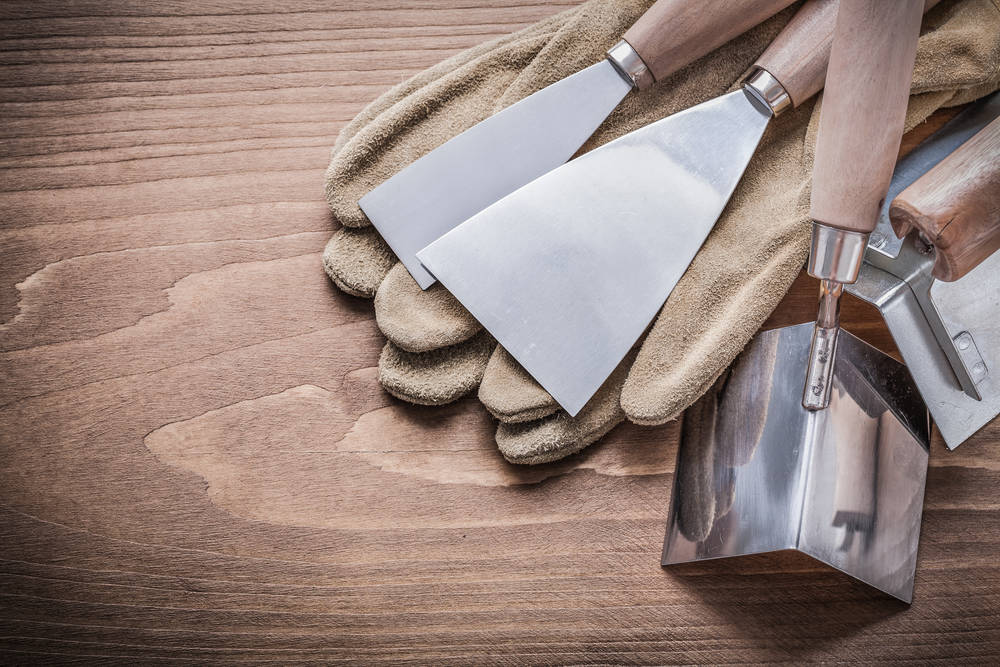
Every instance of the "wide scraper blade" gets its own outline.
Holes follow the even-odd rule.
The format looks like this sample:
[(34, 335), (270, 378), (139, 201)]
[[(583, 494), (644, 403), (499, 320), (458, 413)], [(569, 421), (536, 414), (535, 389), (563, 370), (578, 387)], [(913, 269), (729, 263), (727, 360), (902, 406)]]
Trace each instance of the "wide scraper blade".
[(770, 119), (770, 112), (758, 109), (742, 91), (733, 92), (639, 129), (546, 174), (484, 210), (417, 254), (420, 260), (572, 416), (578, 413), (644, 331), (696, 254), (732, 194)]
[(465, 220), (532, 180), (566, 162), (594, 132), (631, 89), (631, 85), (605, 60), (543, 89), (477, 124), (409, 165), (360, 199), (358, 204), (420, 286), (424, 290), (435, 281), (415, 257), (416, 252)]

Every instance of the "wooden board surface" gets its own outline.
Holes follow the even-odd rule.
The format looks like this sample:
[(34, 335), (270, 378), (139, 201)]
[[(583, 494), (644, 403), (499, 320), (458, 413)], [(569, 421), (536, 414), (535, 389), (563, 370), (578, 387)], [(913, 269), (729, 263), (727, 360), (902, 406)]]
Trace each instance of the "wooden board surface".
[[(602, 443), (567, 461), (531, 469), (508, 465), (495, 453), (492, 424), (473, 399), (440, 409), (410, 407), (388, 397), (377, 387), (375, 366), (382, 343), (369, 302), (342, 295), (326, 281), (318, 256), (333, 227), (320, 191), (329, 149), (339, 128), (385, 88), (463, 48), (527, 25), (573, 2), (540, 0), (255, 3), (238, 0), (168, 3), (21, 1), (0, 5), (0, 249), (0, 661), (171, 661), (572, 662), (734, 662), (776, 660), (996, 660), (1000, 652), (1000, 427), (997, 420), (953, 454), (934, 442), (914, 603), (910, 608), (805, 559), (768, 557), (661, 570), (658, 564), (676, 450), (677, 427), (619, 427)], [(813, 314), (815, 286), (803, 278), (771, 324), (805, 321)], [(884, 346), (892, 344), (870, 309), (848, 303), (845, 316), (851, 329)]]

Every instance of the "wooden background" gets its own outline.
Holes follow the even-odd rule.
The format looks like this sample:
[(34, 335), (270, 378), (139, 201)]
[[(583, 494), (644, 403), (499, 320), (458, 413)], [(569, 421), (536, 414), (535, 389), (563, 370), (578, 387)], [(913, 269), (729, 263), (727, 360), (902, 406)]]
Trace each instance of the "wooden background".
[[(318, 256), (333, 226), (321, 194), (322, 175), (335, 134), (363, 105), (391, 85), (463, 48), (527, 25), (568, 5), (573, 0), (442, 0), (160, 3), (23, 1), (0, 4), (0, 248), (0, 661), (182, 661), (577, 662), (733, 662), (775, 660), (996, 660), (1000, 654), (1000, 426), (996, 421), (953, 454), (934, 443), (914, 604), (909, 608), (806, 559), (766, 557), (661, 570), (659, 563), (678, 428), (619, 427), (602, 443), (567, 461), (532, 469), (507, 465), (494, 450), (493, 426), (472, 398), (441, 410), (407, 406), (379, 391), (375, 366), (382, 343), (368, 302), (341, 295), (327, 283)], [(787, 299), (780, 324), (806, 320), (813, 314), (813, 285), (803, 279)], [(889, 337), (869, 311), (853, 305), (845, 316), (851, 328), (886, 346)]]

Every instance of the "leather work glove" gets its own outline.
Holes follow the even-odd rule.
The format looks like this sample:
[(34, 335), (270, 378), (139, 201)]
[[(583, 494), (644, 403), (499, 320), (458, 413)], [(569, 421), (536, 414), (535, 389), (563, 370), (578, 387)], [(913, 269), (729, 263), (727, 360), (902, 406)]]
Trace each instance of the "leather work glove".
[[(810, 228), (807, 219), (812, 152), (819, 106), (811, 101), (774, 119), (721, 218), (645, 336), (578, 416), (571, 419), (439, 283), (422, 292), (358, 208), (358, 199), (407, 164), (496, 111), (603, 58), (603, 54), (648, 7), (652, 0), (591, 0), (518, 32), (467, 50), (393, 88), (365, 108), (338, 136), (326, 178), (326, 195), (336, 220), (344, 225), (334, 233), (323, 255), (324, 268), (339, 288), (354, 296), (374, 297), (377, 324), (388, 339), (379, 361), (379, 381), (394, 396), (414, 403), (434, 405), (453, 401), (477, 388), (483, 405), (499, 420), (497, 442), (503, 455), (514, 463), (539, 463), (558, 459), (593, 443), (626, 418), (638, 424), (660, 424), (675, 418), (714, 384), (779, 302), (799, 272), (808, 253)], [(945, 0), (924, 17), (905, 129), (911, 129), (940, 107), (962, 104), (994, 91), (1000, 84), (1000, 0)], [(736, 88), (750, 66), (796, 10), (795, 5), (649, 89), (629, 95), (582, 149), (582, 153), (656, 120)]]

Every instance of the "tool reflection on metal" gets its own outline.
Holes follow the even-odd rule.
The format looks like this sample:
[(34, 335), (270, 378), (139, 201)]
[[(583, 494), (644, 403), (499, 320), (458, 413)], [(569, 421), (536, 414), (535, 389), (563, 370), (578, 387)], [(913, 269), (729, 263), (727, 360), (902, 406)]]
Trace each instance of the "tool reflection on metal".
[(843, 330), (832, 365), (830, 403), (825, 411), (808, 411), (800, 404), (800, 371), (809, 352), (812, 324), (808, 323), (760, 333), (721, 381), (685, 414), (662, 560), (662, 565), (795, 549), (907, 602), (911, 599), (927, 468), (930, 426), (927, 412), (905, 366)]

